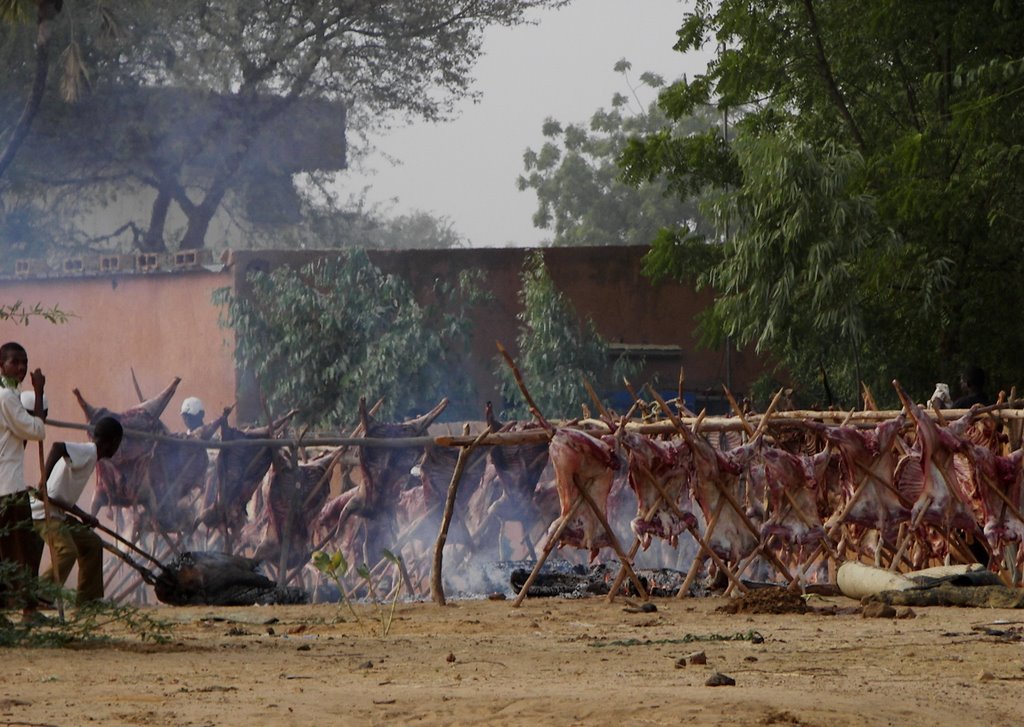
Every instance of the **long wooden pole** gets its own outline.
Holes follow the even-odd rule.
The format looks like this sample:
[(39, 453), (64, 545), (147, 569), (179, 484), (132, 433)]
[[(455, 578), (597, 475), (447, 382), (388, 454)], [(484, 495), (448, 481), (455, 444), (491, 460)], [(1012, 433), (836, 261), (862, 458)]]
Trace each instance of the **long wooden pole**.
[(48, 490), (47, 475), (45, 467), (44, 448), (44, 441), (40, 440), (38, 444), (38, 457), (40, 473), (39, 493), (43, 505), (44, 517), (45, 538), (51, 562), (51, 571), (54, 575), (54, 581), (57, 587), (56, 601), (60, 623), (65, 623), (65, 613), (62, 593), (64, 574), (61, 573), (56, 555), (56, 548), (54, 542), (53, 521)]
[(646, 590), (636, 574), (626, 554), (605, 515), (595, 501), (586, 486), (576, 482), (577, 489), (586, 501), (592, 512), (605, 530), (613, 549), (619, 557), (621, 565), (626, 571), (638, 594), (645, 601), (648, 597)]
[(546, 540), (544, 547), (538, 560), (526, 581), (512, 604), (513, 607), (519, 607), (526, 596), (530, 587), (536, 579), (541, 569), (567, 526), (578, 509), (584, 502), (581, 490), (570, 507), (569, 511), (557, 521), (554, 530)]
[[(676, 598), (686, 598), (689, 594), (689, 590), (699, 571), (701, 565), (705, 559), (700, 557), (695, 557), (679, 590), (677, 591)], [(718, 521), (726, 503), (725, 498), (719, 498), (715, 509), (710, 518), (706, 523), (704, 539), (708, 544), (710, 551), (710, 540), (717, 526)]]
[(440, 528), (434, 548), (430, 590), (433, 601), (441, 606), (446, 606), (446, 600), (443, 587), (443, 552), (454, 510), (458, 488), (463, 472), (472, 452), (491, 431), (490, 425), (468, 446), (460, 449), (455, 468), (447, 490), (445, 505)]

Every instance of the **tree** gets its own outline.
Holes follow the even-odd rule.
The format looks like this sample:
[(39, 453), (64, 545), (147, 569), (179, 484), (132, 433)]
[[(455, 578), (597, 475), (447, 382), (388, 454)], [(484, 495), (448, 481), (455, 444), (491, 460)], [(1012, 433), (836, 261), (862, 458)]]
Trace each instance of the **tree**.
[[(282, 145), (296, 142), (276, 124), (306, 103), (331, 102), (340, 110), (333, 119), (323, 106), (318, 111), (343, 136), (345, 123), (358, 134), (411, 118), (439, 121), (449, 117), (456, 101), (473, 95), (471, 73), (480, 52), (484, 28), (525, 23), (532, 9), (563, 6), (568, 0), (441, 0), (427, 4), (405, 0), (357, 0), (340, 4), (323, 0), (283, 3), (272, 0), (187, 0), (172, 3), (144, 2), (124, 7), (119, 26), (123, 34), (118, 44), (104, 42), (100, 34), (102, 0), (80, 0), (76, 5), (76, 24), (62, 26), (62, 32), (79, 40), (93, 72), (91, 100), (75, 110), (54, 109), (53, 129), (62, 135), (74, 128), (102, 138), (102, 143), (79, 143), (75, 159), (61, 158), (63, 189), (75, 187), (77, 200), (88, 199), (95, 211), (108, 201), (112, 187), (148, 192), (153, 200), (148, 220), (123, 220), (112, 226), (132, 233), (137, 248), (157, 252), (174, 243), (181, 249), (204, 248), (212, 219), (240, 182), (240, 173), (255, 164), (264, 177), (282, 176), (282, 170), (260, 166), (252, 151), (269, 140)], [(187, 221), (177, 240), (167, 240), (168, 212), (178, 208)], [(50, 178), (48, 189), (54, 194), (57, 179)]]
[[(525, 259), (521, 275), (522, 287), (519, 294), (522, 310), (517, 316), (520, 321), (516, 361), (532, 397), (543, 414), (550, 418), (570, 418), (579, 415), (580, 405), (590, 400), (584, 384), (584, 379), (599, 388), (632, 373), (634, 369), (622, 360), (611, 362), (608, 344), (596, 329), (592, 320), (581, 320), (567, 297), (556, 288), (547, 270), (542, 251), (533, 251)], [(530, 414), (510, 370), (502, 359), (498, 358), (496, 372), (502, 383), (501, 392), (505, 402), (505, 415), (529, 418)]]
[(533, 217), (535, 227), (553, 231), (552, 245), (649, 245), (664, 227), (674, 224), (696, 229), (703, 225), (694, 199), (666, 195), (666, 184), (658, 179), (636, 186), (622, 182), (617, 160), (630, 137), (649, 134), (669, 124), (677, 136), (702, 131), (716, 123), (704, 112), (670, 124), (655, 100), (645, 101), (641, 94), (662, 88), (665, 81), (655, 73), (642, 73), (635, 84), (630, 77), (631, 64), (623, 58), (613, 68), (622, 77), (628, 93), (615, 93), (609, 109), (599, 108), (586, 124), (563, 124), (549, 117), (542, 126), (542, 134), (547, 140), (539, 151), (528, 149), (524, 155), (525, 175), (520, 176), (517, 183), (520, 190), (534, 189), (539, 206)]
[(465, 411), (464, 401), (472, 394), (466, 377), (457, 375), (468, 347), (467, 308), (480, 300), (478, 276), (467, 270), (452, 285), (438, 280), (432, 305), (419, 304), (402, 278), (381, 273), (362, 251), (352, 251), (332, 260), (321, 260), (297, 270), (284, 266), (269, 273), (253, 272), (248, 279), (251, 289), (234, 295), (227, 288), (217, 292), (214, 301), (224, 306), (222, 325), (234, 329), (239, 370), (252, 374), (268, 404), (275, 412), (298, 407), (300, 420), (314, 426), (335, 427), (355, 419), (359, 398), (384, 398), (382, 417), (426, 411), (445, 395), (453, 401), (452, 411)]
[(4, 175), (24, 141), (40, 106), (45, 89), (49, 70), (49, 53), (52, 22), (60, 12), (63, 4), (62, 0), (36, 0), (32, 4), (26, 0), (0, 0), (0, 21), (13, 24), (24, 19), (31, 5), (35, 5), (36, 14), (36, 32), (34, 62), (34, 77), (29, 96), (19, 117), (7, 136), (6, 142), (0, 153), (0, 179)]
[[(1020, 287), (999, 285), (1024, 273), (1020, 242), (1023, 222), (1016, 208), (1024, 184), (1022, 115), (1024, 91), (1024, 7), (999, 0), (972, 4), (895, 0), (821, 2), (817, 0), (699, 1), (683, 23), (676, 48), (682, 52), (715, 43), (716, 53), (706, 72), (665, 89), (658, 102), (670, 119), (681, 119), (708, 102), (732, 110), (737, 123), (728, 142), (716, 131), (683, 139), (665, 129), (631, 141), (622, 159), (626, 176), (635, 183), (662, 178), (681, 197), (712, 188), (705, 210), (717, 227), (714, 235), (679, 246), (667, 239), (651, 258), (650, 271), (656, 275), (696, 269), (700, 283), (715, 288), (717, 300), (702, 322), (708, 340), (725, 338), (775, 355), (809, 395), (825, 400), (820, 371), (825, 370), (845, 405), (856, 401), (860, 379), (881, 395), (892, 391), (888, 381), (897, 376), (922, 396), (969, 361), (985, 366), (996, 381), (1008, 386), (1023, 373), (1016, 353), (1024, 342), (1015, 316), (1024, 300)], [(713, 251), (695, 259), (691, 253), (699, 247)]]

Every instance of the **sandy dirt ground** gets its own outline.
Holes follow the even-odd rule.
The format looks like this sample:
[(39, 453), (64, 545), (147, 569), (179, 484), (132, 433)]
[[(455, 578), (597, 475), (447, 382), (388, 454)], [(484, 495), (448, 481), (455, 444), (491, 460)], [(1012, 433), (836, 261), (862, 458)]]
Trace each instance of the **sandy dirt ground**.
[[(864, 618), (847, 598), (813, 598), (808, 603), (822, 610), (804, 614), (722, 613), (723, 598), (654, 600), (657, 611), (637, 612), (622, 600), (529, 599), (518, 609), (508, 601), (459, 601), (442, 608), (430, 603), (399, 604), (391, 633), (382, 639), (371, 606), (360, 607), (361, 622), (333, 605), (231, 608), (153, 608), (151, 613), (174, 624), (171, 641), (163, 645), (144, 644), (111, 628), (111, 643), (59, 649), (3, 649), (0, 725), (391, 725), (400, 724), (931, 725), (986, 725), (1016, 727), (1024, 723), (1024, 611), (915, 607), (916, 618)], [(735, 679), (735, 686), (706, 686), (715, 672)], [(707, 664), (689, 663), (686, 656), (703, 651)]]

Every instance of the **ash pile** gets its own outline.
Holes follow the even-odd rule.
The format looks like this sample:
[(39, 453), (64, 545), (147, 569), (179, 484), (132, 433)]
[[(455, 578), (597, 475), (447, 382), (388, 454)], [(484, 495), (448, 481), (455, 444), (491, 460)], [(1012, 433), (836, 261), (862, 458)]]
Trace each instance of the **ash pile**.
[[(588, 566), (563, 561), (546, 562), (527, 592), (527, 597), (559, 597), (572, 599), (608, 595), (620, 569), (616, 563), (598, 563)], [(668, 568), (636, 569), (638, 576), (648, 595), (656, 597), (671, 597), (676, 595), (685, 581), (686, 573)], [(527, 581), (535, 563), (526, 560), (494, 565), (497, 571), (507, 568), (507, 585), (513, 595), (518, 595)], [(692, 585), (687, 592), (692, 596), (708, 595), (705, 585)], [(625, 596), (639, 596), (627, 579), (622, 586)]]

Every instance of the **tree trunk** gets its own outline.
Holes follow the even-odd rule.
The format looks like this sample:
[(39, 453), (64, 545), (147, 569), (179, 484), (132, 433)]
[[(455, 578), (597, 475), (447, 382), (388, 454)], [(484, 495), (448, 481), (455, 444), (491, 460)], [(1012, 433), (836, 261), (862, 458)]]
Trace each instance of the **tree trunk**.
[(188, 225), (179, 245), (179, 250), (197, 250), (205, 248), (205, 240), (211, 220), (218, 207), (223, 195), (220, 195), (215, 204), (206, 204), (212, 200), (208, 196), (202, 204), (198, 205), (192, 213), (188, 214)]
[(48, 76), (49, 44), (51, 33), (51, 22), (60, 11), (60, 3), (56, 0), (38, 0), (38, 11), (35, 74), (30, 95), (9, 139), (0, 156), (0, 179), (5, 174), (26, 137), (41, 104)]
[(153, 204), (149, 226), (139, 245), (140, 252), (167, 253), (166, 245), (163, 236), (167, 216), (172, 197), (171, 193), (165, 189), (161, 187)]
[(849, 130), (851, 135), (859, 150), (863, 153), (867, 151), (865, 141), (858, 126), (853, 118), (842, 92), (839, 87), (827, 57), (812, 0), (804, 0), (804, 5), (807, 15), (809, 27), (815, 50), (815, 59), (829, 95)]

